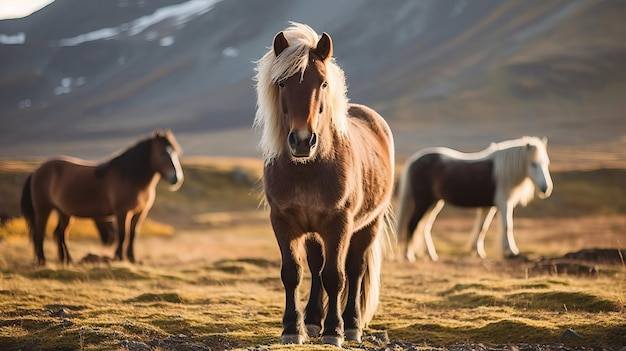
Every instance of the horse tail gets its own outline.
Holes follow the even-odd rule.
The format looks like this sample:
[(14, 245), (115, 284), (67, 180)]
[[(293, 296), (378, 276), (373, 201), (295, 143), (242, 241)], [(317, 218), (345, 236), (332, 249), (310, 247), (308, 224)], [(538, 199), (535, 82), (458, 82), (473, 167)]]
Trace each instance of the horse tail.
[(372, 319), (380, 301), (381, 270), (383, 261), (387, 252), (393, 247), (390, 242), (393, 237), (394, 227), (393, 210), (390, 205), (386, 210), (383, 216), (383, 221), (374, 241), (366, 253), (366, 270), (362, 281), (360, 299), (361, 318), (362, 322), (362, 328), (366, 327)]
[(409, 217), (411, 216), (410, 211), (414, 204), (414, 199), (410, 195), (412, 191), (411, 186), (410, 177), (409, 175), (412, 162), (410, 160), (406, 162), (398, 183), (398, 209), (396, 221), (396, 226), (395, 230), (397, 242), (401, 243), (405, 246), (409, 233), (407, 233)]
[(34, 238), (35, 218), (35, 213), (32, 201), (31, 187), (32, 175), (31, 173), (27, 178), (23, 187), (21, 199), (20, 204), (21, 210), (26, 222), (29, 229), (29, 236), (31, 240)]
[(94, 223), (100, 236), (101, 241), (103, 245), (109, 246), (113, 244), (115, 240), (115, 236), (116, 232), (113, 222), (94, 219)]

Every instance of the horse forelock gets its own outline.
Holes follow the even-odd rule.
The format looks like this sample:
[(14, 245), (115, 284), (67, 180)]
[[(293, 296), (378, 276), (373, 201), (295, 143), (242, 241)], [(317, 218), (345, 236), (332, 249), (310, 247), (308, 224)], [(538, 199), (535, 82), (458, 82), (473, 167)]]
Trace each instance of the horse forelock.
[[(285, 148), (287, 133), (283, 125), (279, 99), (279, 93), (277, 83), (296, 74), (300, 74), (301, 80), (309, 64), (309, 56), (311, 49), (315, 48), (320, 37), (313, 29), (304, 24), (291, 22), (291, 26), (284, 30), (283, 33), (289, 45), (280, 55), (276, 56), (272, 48), (260, 59), (256, 63), (255, 87), (257, 94), (257, 109), (253, 126), (262, 133), (259, 146), (265, 160), (270, 161), (277, 157)], [(344, 72), (336, 63), (334, 58), (328, 58), (326, 64), (328, 103), (324, 112), (330, 116), (333, 131), (342, 136), (347, 132), (347, 116), (348, 105), (347, 90)]]
[(154, 137), (155, 140), (162, 140), (166, 146), (170, 146), (171, 147), (173, 152), (175, 152), (180, 155), (182, 153), (182, 149), (180, 145), (178, 143), (173, 133), (169, 130), (166, 131), (162, 133), (157, 133)]

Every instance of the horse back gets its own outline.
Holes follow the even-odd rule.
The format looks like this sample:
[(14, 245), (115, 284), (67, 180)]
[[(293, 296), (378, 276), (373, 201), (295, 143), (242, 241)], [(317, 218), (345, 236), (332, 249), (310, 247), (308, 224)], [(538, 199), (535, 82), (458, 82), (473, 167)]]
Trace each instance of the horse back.
[(73, 215), (83, 217), (92, 217), (96, 215), (106, 216), (111, 215), (109, 196), (106, 190), (105, 181), (96, 178), (95, 173), (96, 164), (91, 162), (73, 158), (65, 157), (45, 161), (32, 175), (32, 183), (31, 188), (33, 200), (37, 205), (56, 209), (68, 215)]
[[(364, 105), (356, 104), (350, 104), (348, 112), (349, 121), (351, 121), (353, 126), (357, 123), (362, 125), (378, 138), (381, 145), (386, 145), (393, 154), (393, 139), (391, 131), (386, 121), (374, 110)], [(394, 157), (391, 153), (389, 158)]]
[(409, 177), (415, 197), (425, 199), (430, 203), (442, 199), (450, 204), (465, 207), (480, 207), (493, 206), (496, 187), (493, 170), (493, 163), (492, 159), (458, 160), (442, 154), (433, 152), (422, 155), (410, 164)]

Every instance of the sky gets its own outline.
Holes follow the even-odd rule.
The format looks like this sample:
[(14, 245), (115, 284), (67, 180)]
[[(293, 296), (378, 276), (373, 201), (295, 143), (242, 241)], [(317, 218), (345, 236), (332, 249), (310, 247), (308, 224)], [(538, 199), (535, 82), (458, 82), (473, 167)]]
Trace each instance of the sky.
[(0, 20), (4, 19), (19, 18), (27, 16), (32, 13), (40, 9), (55, 0), (0, 0)]

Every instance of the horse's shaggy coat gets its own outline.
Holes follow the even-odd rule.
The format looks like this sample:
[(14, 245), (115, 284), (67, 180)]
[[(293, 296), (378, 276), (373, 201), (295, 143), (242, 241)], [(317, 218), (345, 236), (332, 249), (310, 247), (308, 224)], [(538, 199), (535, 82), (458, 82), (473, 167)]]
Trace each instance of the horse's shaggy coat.
[[(383, 118), (366, 106), (349, 104), (344, 75), (332, 56), (332, 41), (326, 33), (319, 35), (306, 25), (294, 23), (275, 37), (272, 48), (257, 63), (256, 73), (257, 109), (254, 125), (261, 131), (260, 147), (265, 161), (263, 181), (265, 196), (270, 209), (270, 218), (282, 255), (281, 276), (285, 289), (282, 343), (302, 343), (307, 336), (318, 336), (321, 330), (323, 343), (338, 345), (345, 339), (360, 341), (362, 329), (371, 318), (378, 304), (380, 267), (394, 176), (394, 158), (392, 134)], [(298, 287), (301, 281), (304, 256), (300, 249), (306, 251), (306, 260), (312, 275), (311, 292), (304, 314), (299, 307)], [(329, 297), (323, 304), (323, 296)]]

